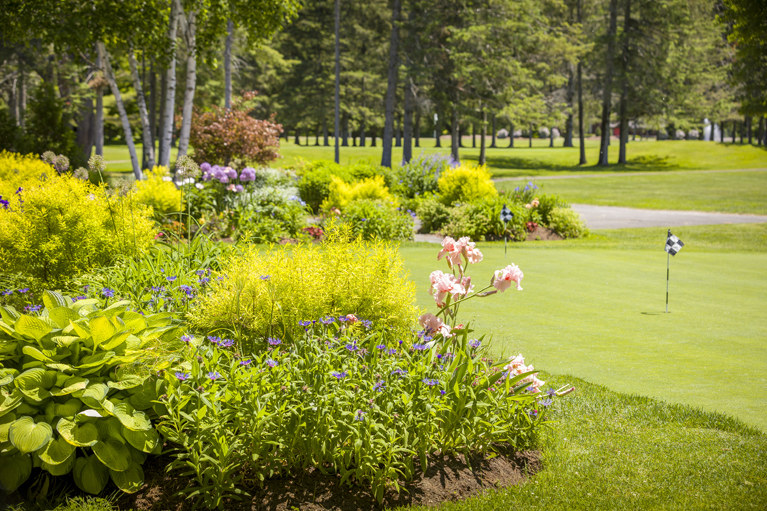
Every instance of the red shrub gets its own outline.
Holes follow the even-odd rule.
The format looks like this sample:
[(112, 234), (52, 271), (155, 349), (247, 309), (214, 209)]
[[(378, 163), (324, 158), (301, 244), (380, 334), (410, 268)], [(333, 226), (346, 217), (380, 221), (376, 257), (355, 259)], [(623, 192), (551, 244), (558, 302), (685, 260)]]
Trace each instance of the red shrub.
[(241, 99), (233, 102), (231, 110), (216, 107), (211, 112), (195, 113), (192, 121), (190, 143), (194, 150), (194, 158), (198, 163), (207, 162), (214, 164), (228, 165), (232, 160), (237, 159), (263, 164), (278, 158), (279, 136), (282, 131), (282, 126), (273, 122), (273, 117), (269, 120), (258, 120), (250, 116), (248, 102), (255, 96), (256, 92), (248, 92)]

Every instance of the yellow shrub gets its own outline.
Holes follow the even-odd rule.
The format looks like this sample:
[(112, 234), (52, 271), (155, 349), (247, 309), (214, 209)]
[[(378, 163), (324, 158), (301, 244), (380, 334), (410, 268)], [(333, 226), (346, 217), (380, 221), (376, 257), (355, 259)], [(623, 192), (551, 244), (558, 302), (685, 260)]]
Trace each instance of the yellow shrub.
[(41, 183), (25, 187), (22, 193), (13, 197), (7, 208), (0, 207), (0, 268), (7, 273), (17, 272), (39, 280), (44, 285), (54, 288), (63, 285), (72, 278), (95, 267), (111, 264), (119, 255), (134, 255), (146, 249), (153, 242), (155, 231), (148, 208), (135, 204), (130, 196), (122, 197), (108, 196), (104, 189), (70, 176), (51, 176)]
[(329, 196), (322, 204), (323, 209), (328, 210), (335, 207), (342, 210), (351, 202), (362, 199), (380, 200), (396, 204), (396, 200), (387, 187), (382, 176), (375, 176), (365, 179), (348, 183), (337, 177), (333, 176), (329, 187)]
[(497, 195), (497, 191), (489, 173), (484, 165), (480, 166), (475, 166), (464, 163), (459, 166), (454, 168), (448, 168), (441, 176), (438, 181), (438, 187), (440, 198), (445, 204), (449, 205), (459, 202), (463, 203), (482, 198), (493, 197)]
[(4, 151), (0, 152), (0, 195), (6, 200), (13, 196), (19, 187), (25, 188), (49, 178), (57, 174), (52, 166), (42, 161), (38, 156), (33, 154), (25, 155)]
[(322, 317), (355, 314), (360, 318), (373, 321), (374, 327), (388, 327), (406, 334), (416, 323), (415, 286), (406, 279), (403, 263), (396, 246), (381, 242), (347, 241), (347, 232), (339, 237), (332, 232), (326, 233), (329, 240), (320, 245), (280, 246), (265, 250), (252, 247), (222, 264), (222, 279), (212, 279), (213, 286), (210, 292), (199, 298), (191, 317), (192, 324), (206, 333), (221, 329), (236, 331), (253, 340), (267, 335), (291, 338), (304, 328), (297, 322), (318, 320)]
[(170, 178), (169, 170), (165, 167), (161, 166), (156, 166), (150, 171), (146, 173), (147, 179), (135, 182), (135, 187), (134, 200), (140, 203), (151, 207), (153, 211), (155, 219), (159, 222), (163, 222), (170, 213), (177, 212), (182, 209), (182, 193), (173, 182), (165, 178)]

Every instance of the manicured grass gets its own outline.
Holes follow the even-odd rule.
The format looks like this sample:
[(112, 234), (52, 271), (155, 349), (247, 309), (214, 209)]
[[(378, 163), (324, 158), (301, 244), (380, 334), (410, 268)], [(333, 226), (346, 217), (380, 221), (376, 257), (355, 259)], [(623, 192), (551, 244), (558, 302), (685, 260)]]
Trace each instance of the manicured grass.
[(767, 436), (750, 430), (738, 421), (685, 406), (665, 404), (648, 398), (620, 394), (577, 379), (542, 375), (553, 385), (573, 383), (577, 391), (555, 402), (554, 422), (546, 435), (542, 471), (518, 486), (490, 491), (479, 497), (440, 506), (444, 510), (489, 510), (514, 509), (567, 510), (634, 510), (767, 509)]
[[(654, 209), (712, 211), (738, 213), (767, 214), (767, 170), (761, 171), (647, 173), (640, 175), (608, 176), (541, 180), (536, 183), (545, 192), (559, 195), (569, 202), (613, 206), (623, 206)], [(497, 183), (499, 190), (512, 190), (519, 185), (523, 187), (528, 181), (502, 181)]]
[[(600, 168), (594, 166), (598, 155), (598, 140), (589, 138), (586, 142), (588, 165), (582, 167), (577, 165), (579, 154), (579, 148), (563, 148), (561, 138), (555, 141), (557, 147), (548, 148), (548, 140), (534, 139), (532, 148), (527, 148), (527, 139), (516, 139), (514, 148), (507, 148), (508, 140), (498, 140), (499, 148), (487, 149), (487, 163), (494, 175), (502, 177), (574, 174), (585, 172), (658, 171), (700, 169), (767, 168), (767, 151), (761, 147), (735, 144), (724, 144), (694, 141), (637, 141), (629, 144), (628, 155), (629, 162), (625, 165)], [(295, 145), (293, 141), (281, 140), (280, 152), (283, 157), (274, 163), (279, 166), (294, 166), (299, 160), (334, 159), (334, 147), (314, 146), (313, 136), (309, 145)], [(379, 163), (381, 158), (381, 142), (379, 138), (377, 147), (340, 147), (340, 162), (344, 164), (360, 161)], [(105, 150), (105, 159), (109, 162), (108, 171), (130, 171), (130, 163), (126, 146), (108, 146)], [(413, 149), (413, 155), (438, 153), (449, 154), (449, 139), (443, 136), (441, 148), (434, 148), (434, 139), (422, 139), (422, 147)], [(477, 162), (480, 148), (471, 148), (471, 137), (466, 137), (463, 142), (467, 147), (460, 149), (461, 159)], [(392, 161), (398, 164), (402, 157), (402, 149), (394, 147)], [(610, 150), (610, 162), (617, 162), (617, 141)], [(140, 156), (141, 148), (140, 143), (136, 148)]]
[[(536, 367), (558, 374), (572, 374), (621, 392), (634, 393), (730, 414), (767, 431), (767, 378), (763, 369), (767, 366), (767, 315), (763, 314), (767, 303), (767, 252), (701, 250), (685, 236), (695, 228), (684, 228), (686, 248), (671, 261), (669, 314), (664, 313), (666, 277), (665, 231), (658, 228), (653, 249), (647, 248), (649, 230), (645, 230), (645, 238), (596, 240), (612, 248), (590, 248), (573, 243), (531, 243), (512, 246), (505, 257), (502, 244), (480, 244), (486, 259), (469, 270), (476, 284), (488, 281), (493, 271), (513, 261), (524, 270), (523, 292), (512, 291), (463, 304), (459, 320), (470, 322), (479, 334), (492, 334), (494, 350), (507, 356), (521, 351)], [(428, 290), (428, 274), (435, 269), (443, 269), (444, 263), (436, 261), (438, 245), (404, 244), (400, 250), (417, 288), (418, 303), (427, 310), (436, 310)], [(716, 232), (698, 228), (699, 238), (718, 246)], [(764, 242), (764, 228), (750, 226), (742, 229), (760, 232)]]

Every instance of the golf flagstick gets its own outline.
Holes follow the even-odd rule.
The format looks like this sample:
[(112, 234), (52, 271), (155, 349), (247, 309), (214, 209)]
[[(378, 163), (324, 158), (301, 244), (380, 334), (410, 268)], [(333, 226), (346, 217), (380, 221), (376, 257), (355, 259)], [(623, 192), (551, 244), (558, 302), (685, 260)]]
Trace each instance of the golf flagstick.
[(674, 256), (680, 251), (684, 244), (679, 238), (671, 233), (670, 229), (668, 229), (667, 236), (667, 240), (664, 249), (667, 253), (667, 271), (666, 294), (666, 308), (665, 312), (668, 313), (669, 278), (670, 268), (670, 256)]

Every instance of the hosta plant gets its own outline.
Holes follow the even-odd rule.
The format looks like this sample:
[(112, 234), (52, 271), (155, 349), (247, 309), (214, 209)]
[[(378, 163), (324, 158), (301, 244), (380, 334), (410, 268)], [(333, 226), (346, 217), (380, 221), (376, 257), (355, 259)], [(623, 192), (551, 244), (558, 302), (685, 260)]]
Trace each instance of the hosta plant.
[(95, 307), (96, 300), (85, 299), (76, 301), (54, 292), (44, 292), (44, 308), (37, 314), (21, 314), (11, 307), (0, 307), (0, 490), (12, 492), (26, 481), (36, 467), (57, 477), (72, 472), (75, 483), (83, 491), (94, 494), (101, 492), (110, 479), (124, 492), (136, 491), (143, 483), (142, 465), (147, 453), (157, 453), (160, 448), (159, 436), (149, 420), (156, 397), (156, 373), (167, 363), (159, 350), (167, 349), (170, 339), (177, 338), (175, 324), (168, 314), (144, 315), (128, 310), (129, 302), (117, 302), (103, 309)]

